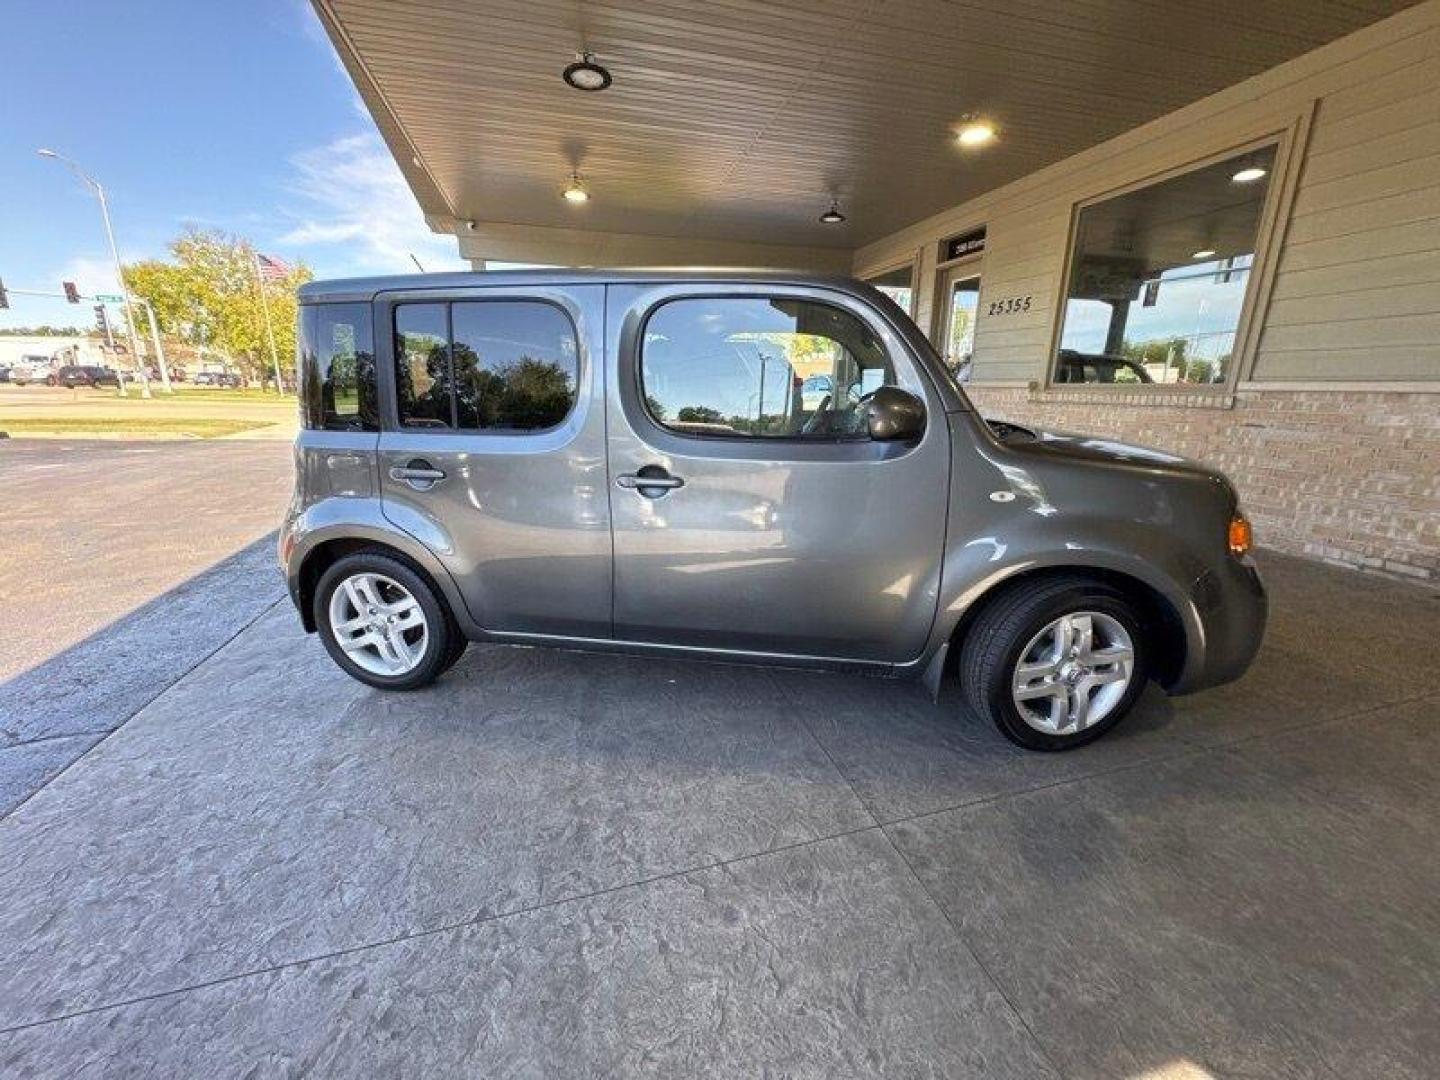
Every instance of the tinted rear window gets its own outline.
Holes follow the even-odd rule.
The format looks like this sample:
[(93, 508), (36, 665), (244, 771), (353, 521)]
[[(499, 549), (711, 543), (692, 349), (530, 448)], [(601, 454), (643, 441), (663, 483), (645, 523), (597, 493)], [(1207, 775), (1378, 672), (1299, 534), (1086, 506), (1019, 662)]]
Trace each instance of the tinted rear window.
[(561, 309), (542, 301), (500, 299), (399, 305), (395, 310), (396, 397), (401, 426), (515, 433), (545, 430), (560, 425), (575, 404), (579, 371), (578, 342), (573, 324)]
[(298, 340), (302, 421), (307, 428), (346, 431), (374, 431), (379, 429), (371, 311), (368, 304), (316, 304), (300, 308)]

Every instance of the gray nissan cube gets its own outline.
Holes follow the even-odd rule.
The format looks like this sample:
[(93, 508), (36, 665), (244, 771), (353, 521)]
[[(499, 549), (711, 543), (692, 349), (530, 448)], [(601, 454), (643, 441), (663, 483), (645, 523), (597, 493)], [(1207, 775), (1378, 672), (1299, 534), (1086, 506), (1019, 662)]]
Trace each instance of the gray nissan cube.
[(435, 681), (473, 640), (836, 669), (921, 678), (937, 698), (942, 679), (957, 676), (966, 706), (1025, 748), (1058, 751), (1090, 742), (1121, 721), (1149, 679), (1176, 695), (1238, 678), (1258, 651), (1267, 598), (1249, 554), (1252, 539), (1233, 487), (1219, 472), (1168, 454), (1096, 438), (1037, 431), (980, 417), (913, 321), (878, 290), (848, 279), (784, 273), (553, 271), (374, 278), (311, 283), (300, 290), (299, 376), (303, 429), (296, 442), (296, 489), (281, 530), (280, 559), (302, 621), (348, 674), (376, 688), (407, 690)]

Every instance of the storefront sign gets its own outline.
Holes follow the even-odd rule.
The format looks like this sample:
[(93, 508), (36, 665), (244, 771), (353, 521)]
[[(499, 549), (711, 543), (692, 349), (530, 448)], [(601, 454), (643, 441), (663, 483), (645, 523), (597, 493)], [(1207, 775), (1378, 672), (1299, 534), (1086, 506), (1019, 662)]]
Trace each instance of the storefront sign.
[(942, 251), (942, 261), (948, 261), (979, 253), (984, 250), (986, 237), (986, 230), (984, 227), (950, 238), (943, 242)]

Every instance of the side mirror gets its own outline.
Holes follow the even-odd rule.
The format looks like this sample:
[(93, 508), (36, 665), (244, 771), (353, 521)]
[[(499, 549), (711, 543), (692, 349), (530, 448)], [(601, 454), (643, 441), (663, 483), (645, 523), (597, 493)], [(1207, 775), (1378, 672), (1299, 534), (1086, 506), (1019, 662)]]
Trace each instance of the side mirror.
[(896, 386), (884, 386), (871, 393), (864, 407), (868, 434), (873, 441), (911, 441), (919, 439), (924, 433), (926, 422), (926, 411), (923, 402), (913, 394)]

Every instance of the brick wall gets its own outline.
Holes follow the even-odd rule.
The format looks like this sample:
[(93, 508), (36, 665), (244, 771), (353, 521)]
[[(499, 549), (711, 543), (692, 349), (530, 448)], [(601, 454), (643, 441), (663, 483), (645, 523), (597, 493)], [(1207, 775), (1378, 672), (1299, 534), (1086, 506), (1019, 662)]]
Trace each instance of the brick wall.
[(1236, 484), (1260, 545), (1440, 586), (1440, 394), (1385, 392), (1238, 390), (1230, 409), (1179, 394), (1159, 400), (1109, 391), (1045, 391), (971, 385), (966, 391), (983, 415), (1042, 427), (1107, 436), (1181, 454), (1221, 468)]

